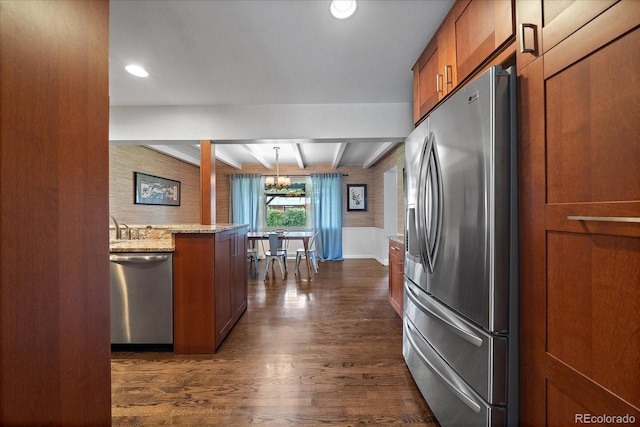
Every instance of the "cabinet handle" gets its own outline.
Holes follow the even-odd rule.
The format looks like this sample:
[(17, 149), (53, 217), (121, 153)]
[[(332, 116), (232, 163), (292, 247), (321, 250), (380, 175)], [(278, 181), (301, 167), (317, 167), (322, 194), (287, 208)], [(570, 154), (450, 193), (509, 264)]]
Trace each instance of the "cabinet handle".
[(437, 93), (443, 93), (443, 89), (442, 85), (443, 75), (441, 74), (437, 74), (436, 77), (436, 89)]
[[(535, 54), (535, 45), (536, 41), (535, 37), (536, 29), (536, 25), (525, 23), (521, 23), (520, 26), (520, 53), (528, 53)], [(525, 41), (525, 29), (528, 28), (532, 30), (534, 35), (534, 48), (527, 48)]]
[(445, 83), (448, 85), (453, 85), (452, 66), (453, 65), (446, 65), (445, 63), (444, 69)]
[(640, 223), (640, 217), (609, 217), (587, 216), (567, 216), (567, 220), (584, 221), (609, 222), (635, 223)]

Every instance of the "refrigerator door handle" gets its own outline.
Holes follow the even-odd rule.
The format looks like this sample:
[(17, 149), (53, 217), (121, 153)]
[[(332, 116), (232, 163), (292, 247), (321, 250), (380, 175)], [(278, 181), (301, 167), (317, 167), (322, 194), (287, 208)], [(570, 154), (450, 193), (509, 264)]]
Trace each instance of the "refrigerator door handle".
[(431, 264), (428, 258), (427, 243), (426, 230), (422, 229), (424, 223), (423, 218), (427, 218), (424, 212), (425, 206), (424, 206), (426, 195), (424, 194), (426, 191), (426, 171), (424, 171), (425, 159), (428, 147), (426, 145), (424, 150), (422, 150), (419, 162), (419, 172), (417, 182), (417, 199), (415, 220), (416, 224), (418, 246), (418, 250), (420, 257), (421, 264), (425, 270), (430, 272)]
[[(419, 233), (420, 251), (423, 266), (427, 267), (429, 273), (433, 273), (437, 257), (440, 239), (442, 232), (443, 206), (443, 188), (441, 168), (434, 135), (431, 131), (421, 155), (418, 182), (417, 199), (417, 229)], [(427, 196), (427, 189), (431, 190)], [(427, 202), (429, 207), (427, 213)]]
[(452, 391), (455, 396), (476, 413), (480, 412), (481, 407), (474, 398), (465, 392), (468, 387), (464, 383), (446, 363), (442, 361), (439, 355), (434, 351), (431, 358), (427, 357), (415, 341), (412, 335), (415, 334), (410, 323), (406, 323), (410, 333), (407, 336), (408, 341), (424, 364), (436, 375), (441, 379), (448, 388)]
[(448, 327), (453, 330), (456, 335), (473, 345), (477, 347), (481, 347), (483, 343), (483, 339), (475, 334), (472, 330), (455, 318), (432, 304), (421, 301), (419, 295), (417, 295), (413, 285), (407, 282), (408, 296), (415, 305), (417, 306), (426, 314), (436, 318), (444, 323)]

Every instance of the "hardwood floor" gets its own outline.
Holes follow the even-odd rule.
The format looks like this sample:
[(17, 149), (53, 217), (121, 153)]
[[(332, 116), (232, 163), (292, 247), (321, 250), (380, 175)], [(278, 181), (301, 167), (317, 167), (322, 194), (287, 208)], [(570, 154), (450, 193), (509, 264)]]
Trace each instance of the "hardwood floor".
[(274, 426), (350, 426), (358, 424), (436, 426), (436, 422), (416, 387), (402, 359), (402, 322), (388, 302), (388, 270), (373, 259), (320, 263), (320, 271), (313, 281), (300, 280), (293, 273), (293, 263), (289, 264), (289, 274), (284, 282), (279, 273), (265, 282), (259, 277), (250, 277), (248, 309), (215, 354), (199, 356), (176, 356), (171, 353), (112, 353), (112, 425), (199, 425), (244, 426), (255, 424)]

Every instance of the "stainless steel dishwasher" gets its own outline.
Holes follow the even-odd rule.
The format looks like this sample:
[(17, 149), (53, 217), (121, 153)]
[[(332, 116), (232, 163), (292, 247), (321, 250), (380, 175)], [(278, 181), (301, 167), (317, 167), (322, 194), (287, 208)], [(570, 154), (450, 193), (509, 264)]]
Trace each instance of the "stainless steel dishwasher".
[(173, 344), (173, 336), (172, 253), (111, 253), (110, 261), (111, 344)]

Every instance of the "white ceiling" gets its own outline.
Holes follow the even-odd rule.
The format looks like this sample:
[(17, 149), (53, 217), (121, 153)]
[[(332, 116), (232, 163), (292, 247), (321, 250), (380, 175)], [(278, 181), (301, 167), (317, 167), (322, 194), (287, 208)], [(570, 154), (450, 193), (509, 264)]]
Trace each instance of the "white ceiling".
[[(412, 102), (412, 66), (452, 4), (454, 0), (359, 0), (355, 15), (345, 20), (337, 20), (329, 14), (329, 0), (227, 0), (203, 1), (111, 0), (110, 6), (110, 100), (112, 107), (313, 104), (379, 104)], [(375, 157), (398, 141), (370, 140), (366, 144), (337, 140), (319, 142), (314, 140), (281, 140), (219, 141), (216, 152), (220, 159), (236, 167), (249, 163), (275, 162), (273, 145), (280, 145), (280, 163), (303, 164), (332, 163), (336, 166), (358, 165), (369, 166)], [(154, 148), (169, 152), (178, 151), (198, 162), (197, 141), (163, 141)], [(144, 66), (150, 75), (146, 80), (129, 75), (123, 68), (131, 62)], [(153, 145), (153, 141), (136, 141), (141, 144)]]

